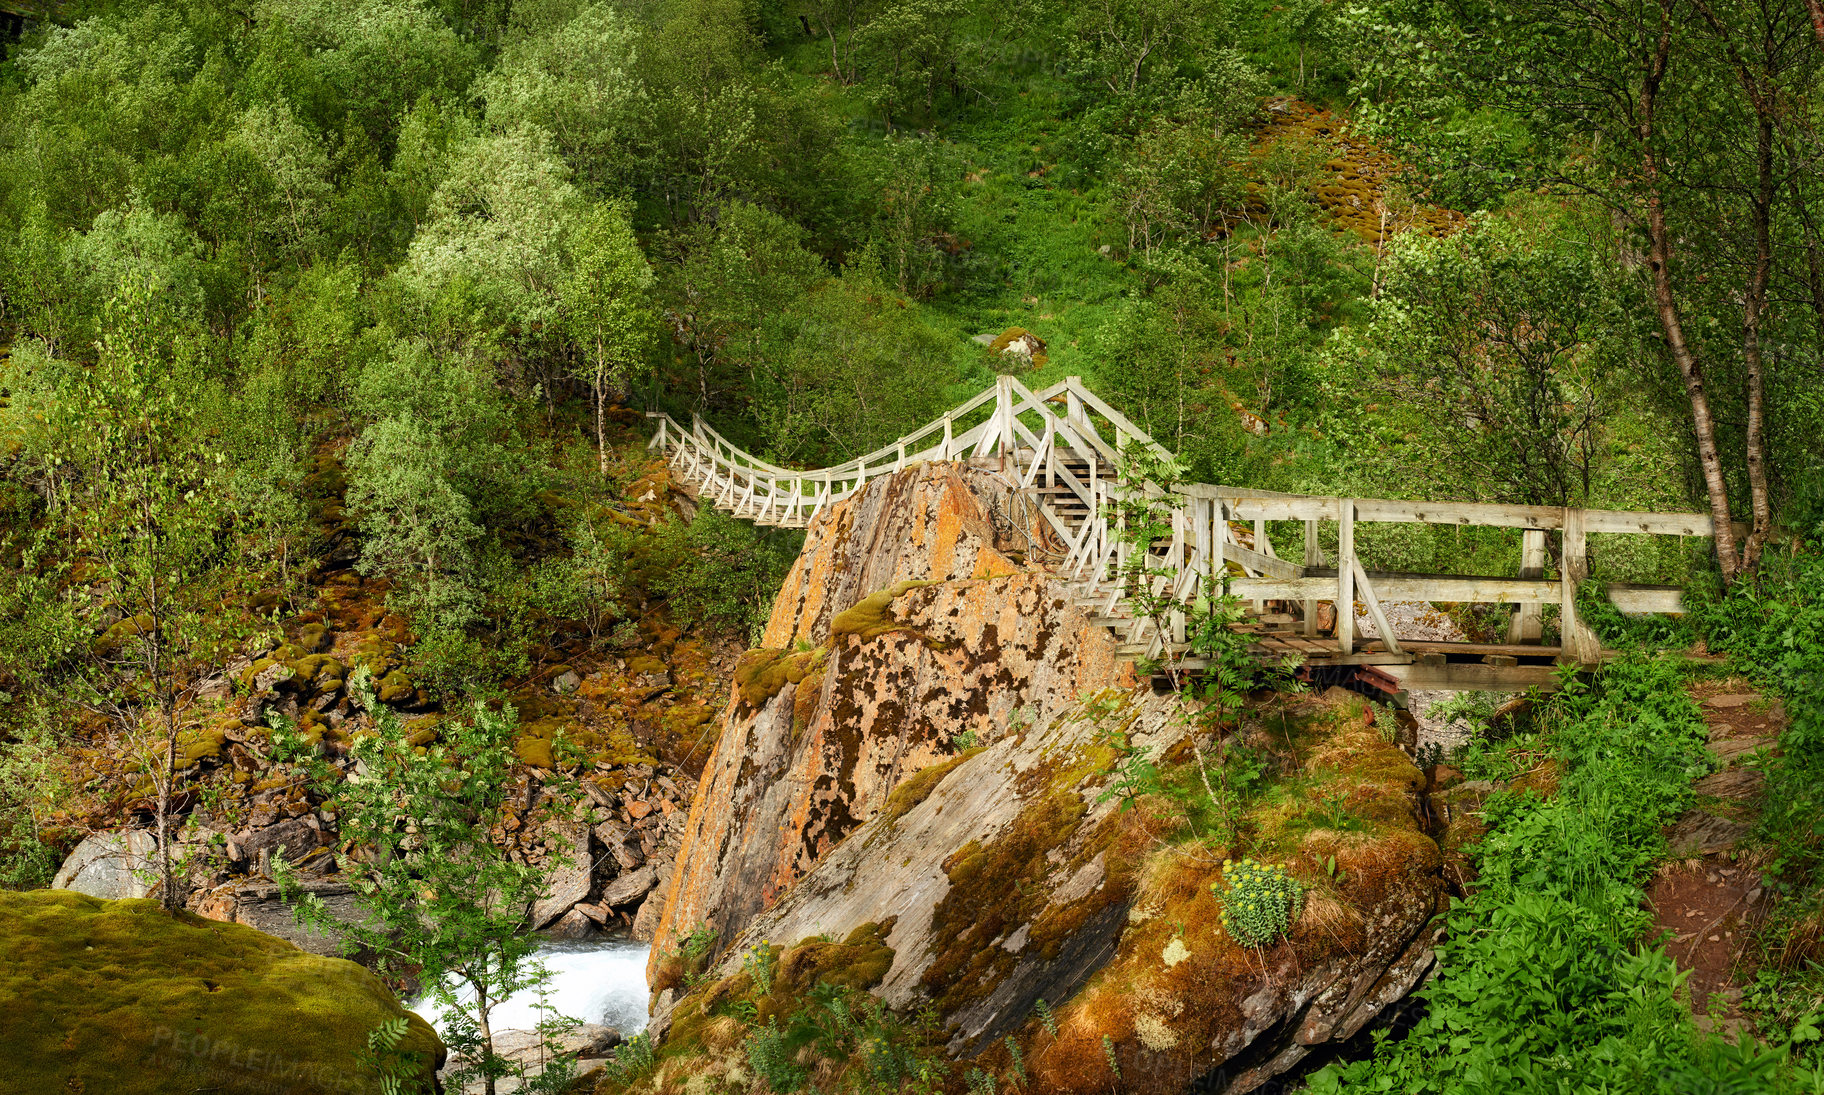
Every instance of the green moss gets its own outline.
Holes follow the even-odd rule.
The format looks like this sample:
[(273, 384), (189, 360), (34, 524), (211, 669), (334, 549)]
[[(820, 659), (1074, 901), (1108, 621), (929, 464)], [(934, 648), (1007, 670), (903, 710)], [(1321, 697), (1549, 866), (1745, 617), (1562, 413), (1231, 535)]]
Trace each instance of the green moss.
[(895, 822), (906, 813), (926, 799), (948, 774), (961, 764), (982, 751), (984, 747), (976, 747), (964, 751), (956, 756), (921, 769), (895, 787), (889, 795), (883, 813), (888, 824)]
[(156, 622), (148, 615), (139, 615), (120, 620), (91, 642), (91, 648), (95, 653), (106, 656), (116, 653), (128, 642), (152, 630)]
[(780, 956), (777, 980), (799, 996), (805, 994), (820, 983), (864, 991), (879, 983), (891, 968), (896, 952), (884, 942), (892, 927), (893, 920), (882, 923), (866, 923), (856, 927), (841, 944), (819, 939), (804, 940)]
[(630, 672), (641, 675), (666, 673), (668, 669), (666, 663), (654, 656), (643, 654), (630, 658), (627, 664)]
[(347, 672), (345, 665), (333, 656), (321, 654), (309, 654), (287, 663), (293, 672), (293, 679), (303, 691), (332, 692), (341, 687)]
[(514, 741), (514, 750), (517, 761), (533, 768), (548, 769), (555, 767), (556, 761), (552, 739), (522, 736)]
[(906, 580), (864, 598), (854, 606), (835, 616), (829, 625), (832, 638), (843, 635), (855, 635), (866, 642), (893, 630), (909, 630), (905, 624), (895, 621), (889, 611), (892, 601), (912, 589), (937, 584), (926, 580)]
[(327, 649), (331, 644), (333, 637), (329, 629), (323, 623), (307, 623), (299, 629), (297, 643), (306, 653), (317, 654)]
[(356, 1060), (369, 1032), (388, 1020), (410, 1015), (403, 1048), (425, 1054), (428, 1073), (444, 1056), (440, 1039), (423, 1020), (405, 1011), (373, 974), (350, 961), (313, 955), (249, 927), (165, 912), (151, 900), (104, 901), (67, 891), (0, 892), (0, 1016), (0, 1060), (5, 1060), (7, 1090), (152, 1095), (197, 1089), (226, 1093), (284, 1090), (299, 1095), (371, 1089)]
[(1014, 954), (993, 943), (1039, 915), (1048, 900), (1043, 883), (1051, 868), (1049, 853), (1069, 841), (1088, 810), (1081, 797), (1068, 789), (1042, 791), (1028, 803), (1005, 833), (987, 846), (973, 840), (959, 849), (943, 864), (951, 887), (934, 912), (932, 926), (934, 960), (921, 979), (946, 1014), (988, 995), (1016, 962)]
[(215, 758), (219, 756), (226, 742), (224, 728), (219, 724), (192, 728), (180, 733), (177, 745), (176, 768), (180, 770), (192, 767), (202, 760)]
[(749, 651), (743, 655), (735, 670), (735, 685), (748, 708), (759, 709), (789, 683), (800, 683), (820, 669), (825, 653), (822, 648), (806, 651), (775, 650), (763, 648)]
[(394, 670), (379, 681), (378, 698), (382, 702), (391, 704), (409, 700), (416, 695), (416, 683), (401, 670)]

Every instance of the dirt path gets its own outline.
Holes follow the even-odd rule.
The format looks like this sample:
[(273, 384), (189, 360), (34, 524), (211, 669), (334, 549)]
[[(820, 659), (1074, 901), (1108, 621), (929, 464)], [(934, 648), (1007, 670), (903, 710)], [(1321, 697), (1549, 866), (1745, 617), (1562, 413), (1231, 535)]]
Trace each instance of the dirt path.
[(1698, 803), (1677, 821), (1668, 834), (1673, 853), (1648, 887), (1657, 926), (1670, 934), (1666, 947), (1680, 967), (1689, 971), (1690, 998), (1700, 1026), (1733, 1035), (1748, 1023), (1740, 1011), (1743, 948), (1763, 908), (1765, 886), (1758, 863), (1738, 847), (1751, 829), (1758, 807), (1763, 779), (1761, 771), (1743, 765), (1757, 749), (1772, 748), (1786, 717), (1777, 700), (1765, 698), (1741, 677), (1695, 683), (1691, 689), (1709, 725), (1709, 749), (1727, 766), (1694, 784)]

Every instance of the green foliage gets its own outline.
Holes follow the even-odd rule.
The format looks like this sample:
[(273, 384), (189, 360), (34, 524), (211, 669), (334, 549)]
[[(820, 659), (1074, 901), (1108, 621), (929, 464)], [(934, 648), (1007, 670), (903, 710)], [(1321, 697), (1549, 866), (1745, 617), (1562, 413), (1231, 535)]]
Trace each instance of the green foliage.
[(367, 1033), (365, 1053), (359, 1059), (360, 1066), (373, 1074), (382, 1095), (405, 1095), (420, 1090), (424, 1069), (424, 1055), (414, 1051), (402, 1051), (398, 1048), (408, 1029), (408, 1020), (401, 1016), (383, 1023)]
[(1226, 931), (1242, 946), (1259, 948), (1287, 933), (1303, 908), (1304, 888), (1289, 875), (1283, 865), (1257, 863), (1249, 857), (1239, 862), (1224, 861), (1222, 875), (1226, 890), (1213, 885), (1223, 904), (1222, 922)]
[(1058, 1028), (1053, 1011), (1049, 1005), (1042, 997), (1034, 1002), (1034, 1008), (1043, 1026), (1054, 1038), (1058, 1036)]
[(624, 1041), (615, 1049), (613, 1058), (605, 1064), (604, 1069), (610, 1078), (622, 1084), (630, 1084), (646, 1075), (656, 1066), (657, 1060), (652, 1036), (644, 1030), (632, 1038)]
[(1651, 916), (1643, 910), (1641, 885), (1664, 847), (1661, 827), (1691, 801), (1690, 781), (1708, 770), (1704, 723), (1673, 665), (1630, 657), (1610, 664), (1591, 689), (1569, 688), (1555, 696), (1546, 717), (1561, 775), (1556, 795), (1496, 794), (1484, 810), (1489, 832), (1480, 848), (1478, 892), (1452, 916), (1451, 936), (1440, 948), (1441, 978), (1423, 991), (1428, 1012), (1403, 1041), (1380, 1041), (1374, 1059), (1328, 1067), (1311, 1078), (1314, 1092), (1368, 1089), (1444, 1092), (1503, 1090), (1550, 1085), (1569, 1091), (1639, 1090), (1667, 1093), (1706, 1089), (1726, 1081), (1762, 1084), (1751, 1090), (1808, 1090), (1779, 1054), (1749, 1041), (1736, 1045), (1698, 1037), (1679, 991), (1684, 976), (1663, 949), (1639, 942)]
[[(352, 750), (361, 775), (343, 781), (329, 768), (317, 771), (319, 792), (336, 800), (339, 832), (352, 850), (338, 855), (338, 869), (351, 880), (365, 907), (358, 917), (341, 918), (316, 895), (302, 889), (282, 854), (275, 854), (274, 874), (301, 921), (339, 932), (347, 947), (371, 953), (377, 971), (415, 976), (451, 1017), (444, 1036), (473, 1063), (467, 1069), (478, 1078), (506, 1076), (511, 1064), (496, 1055), (485, 1024), (489, 1009), (515, 992), (542, 983), (549, 973), (529, 960), (537, 941), (526, 929), (527, 911), (546, 887), (545, 870), (514, 861), (486, 835), (503, 817), (516, 719), (511, 707), (498, 711), (477, 703), (465, 717), (443, 721), (437, 741), (421, 750), (412, 745), (398, 716), (373, 700), (363, 668), (348, 685), (373, 717), (374, 732), (357, 740)], [(563, 806), (564, 785), (545, 783), (549, 809)]]
[(770, 1090), (781, 1095), (798, 1090), (806, 1079), (807, 1069), (792, 1063), (786, 1033), (782, 1031), (775, 1016), (767, 1024), (751, 1033), (746, 1044), (747, 1058), (756, 1075), (767, 1084)]
[(1466, 230), (1442, 240), (1411, 234), (1398, 240), (1381, 271), (1382, 284), (1369, 325), (1342, 341), (1339, 352), (1359, 358), (1363, 385), (1396, 412), (1389, 425), (1406, 436), (1386, 458), (1429, 479), (1423, 491), (1463, 491), (1487, 500), (1549, 505), (1584, 505), (1613, 473), (1608, 427), (1633, 362), (1625, 314), (1588, 250), (1569, 243), (1543, 246), (1521, 224), (1479, 216)]
[[(27, 722), (19, 737), (0, 748), (0, 889), (33, 889), (49, 885), (61, 861), (56, 848), (47, 842), (49, 817), (69, 792), (58, 766), (62, 739), (44, 720), (42, 708)], [(0, 692), (0, 704), (11, 703), (13, 698)]]
[(669, 568), (655, 576), (653, 588), (665, 597), (681, 618), (741, 637), (756, 645), (771, 609), (772, 599), (797, 556), (803, 535), (789, 530), (763, 529), (704, 507), (687, 526), (671, 525), (659, 532), (673, 546), (668, 554)]
[(773, 980), (777, 970), (778, 952), (770, 946), (756, 945), (742, 955), (742, 968), (751, 978), (758, 994), (765, 995), (771, 992)]
[(1016, 1039), (1012, 1035), (1008, 1035), (1004, 1040), (1010, 1059), (1010, 1065), (1016, 1084), (1024, 1087), (1026, 1080), (1026, 1071), (1022, 1052)]

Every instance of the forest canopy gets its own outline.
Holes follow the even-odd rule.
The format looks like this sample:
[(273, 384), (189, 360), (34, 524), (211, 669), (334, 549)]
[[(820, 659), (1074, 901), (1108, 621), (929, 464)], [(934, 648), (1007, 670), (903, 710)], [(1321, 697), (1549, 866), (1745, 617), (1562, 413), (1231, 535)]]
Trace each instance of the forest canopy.
[[(12, 19), (0, 81), (1, 501), (11, 603), (43, 606), (28, 563), (67, 565), (90, 524), (203, 494), (225, 535), (197, 548), (199, 573), (271, 574), (320, 552), (325, 502), (360, 536), (359, 561), (466, 673), (478, 628), (497, 637), (553, 590), (550, 563), (609, 549), (575, 502), (611, 476), (611, 427), (629, 407), (700, 413), (736, 442), (781, 463), (833, 463), (891, 440), (1011, 370), (1084, 377), (1202, 478), (1279, 489), (1626, 508), (1704, 508), (1744, 524), (1707, 549), (1725, 579), (1753, 571), (1769, 539), (1824, 512), (1816, 429), (1824, 385), (1816, 35), (1804, 3), (1334, 4), (865, 0), (754, 7), (727, 0), (265, 0), (243, 9), (178, 1), (68, 4), (52, 19)], [(1671, 544), (1596, 552), (1599, 577), (1683, 582), (1706, 564)], [(1418, 528), (1364, 543), (1383, 564), (1443, 565), (1478, 546)], [(1017, 326), (1045, 345), (1036, 357), (999, 355), (982, 344)], [(63, 656), (50, 628), (20, 664), (48, 666)]]

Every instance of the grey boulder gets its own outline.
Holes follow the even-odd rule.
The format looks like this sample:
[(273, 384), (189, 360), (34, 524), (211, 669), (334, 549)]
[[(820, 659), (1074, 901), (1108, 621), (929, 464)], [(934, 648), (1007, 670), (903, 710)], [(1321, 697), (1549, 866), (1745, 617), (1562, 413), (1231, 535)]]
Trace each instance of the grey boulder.
[(52, 888), (70, 890), (106, 900), (147, 897), (156, 885), (156, 839), (148, 830), (96, 833), (83, 840), (67, 859), (54, 877)]

